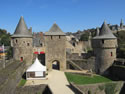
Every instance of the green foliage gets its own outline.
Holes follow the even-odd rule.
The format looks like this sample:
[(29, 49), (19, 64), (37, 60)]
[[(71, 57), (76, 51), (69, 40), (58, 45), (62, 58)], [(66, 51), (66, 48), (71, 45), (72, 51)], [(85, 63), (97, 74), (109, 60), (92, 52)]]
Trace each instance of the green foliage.
[(89, 37), (89, 32), (85, 32), (85, 33), (81, 35), (80, 40), (81, 41), (88, 41)]
[(0, 29), (0, 45), (4, 44), (6, 46), (10, 46), (10, 41), (11, 37), (10, 39), (10, 33), (7, 33), (7, 31), (2, 29)]
[(42, 94), (39, 92), (35, 93), (38, 94)]
[(116, 89), (116, 83), (106, 83), (105, 86), (105, 93), (108, 94), (116, 94), (115, 87)]
[(76, 84), (91, 84), (98, 83), (107, 82), (111, 82), (111, 80), (106, 78), (102, 76), (92, 76), (94, 77), (87, 76), (76, 74), (69, 73), (65, 73), (66, 76), (69, 82), (72, 82)]
[(10, 48), (7, 50), (7, 57), (8, 59), (12, 58), (13, 54), (12, 47), (8, 47)]
[(114, 34), (117, 38), (118, 39), (118, 43), (117, 56), (119, 58), (125, 58), (125, 41), (124, 43), (125, 39), (125, 31), (119, 31), (115, 34)]
[(24, 86), (26, 82), (26, 79), (22, 78), (23, 79), (19, 82), (19, 86)]

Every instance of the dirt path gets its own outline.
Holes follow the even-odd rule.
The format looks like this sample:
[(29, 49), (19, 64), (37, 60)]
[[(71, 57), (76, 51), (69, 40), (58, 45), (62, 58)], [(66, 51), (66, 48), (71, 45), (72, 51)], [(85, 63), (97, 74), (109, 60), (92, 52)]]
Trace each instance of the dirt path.
[(68, 87), (69, 84), (64, 73), (65, 72), (54, 70), (50, 72), (48, 78), (48, 84), (54, 94), (74, 94), (72, 90)]

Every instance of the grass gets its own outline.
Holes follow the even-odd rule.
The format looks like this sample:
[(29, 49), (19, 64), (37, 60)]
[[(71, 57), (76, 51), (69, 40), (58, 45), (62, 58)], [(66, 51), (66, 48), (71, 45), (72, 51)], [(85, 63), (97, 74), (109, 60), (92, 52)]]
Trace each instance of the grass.
[(77, 74), (67, 73), (65, 73), (66, 76), (69, 82), (72, 82), (76, 84), (82, 84), (80, 85), (85, 84), (91, 84), (100, 83), (107, 82), (111, 82), (111, 80), (102, 76), (98, 76), (100, 75), (91, 77), (89, 76), (85, 76)]
[(19, 86), (24, 86), (26, 82), (26, 79), (22, 78), (20, 82), (19, 81)]

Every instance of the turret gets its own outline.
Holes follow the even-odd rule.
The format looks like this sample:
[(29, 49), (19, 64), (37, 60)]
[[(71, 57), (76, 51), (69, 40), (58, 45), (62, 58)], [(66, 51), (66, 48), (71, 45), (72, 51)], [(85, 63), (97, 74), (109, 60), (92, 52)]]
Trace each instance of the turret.
[(26, 63), (26, 66), (30, 66), (28, 65), (32, 64), (32, 60), (33, 54), (32, 49), (33, 51), (32, 46), (32, 35), (31, 31), (32, 32), (31, 30), (29, 31), (26, 25), (23, 17), (21, 17), (14, 33), (11, 37), (11, 45), (13, 48), (13, 56), (14, 60), (18, 60), (27, 62)]
[(123, 19), (121, 19), (120, 25), (120, 29), (123, 29), (124, 23), (123, 24)]
[(117, 43), (117, 39), (112, 33), (110, 29), (106, 23), (105, 20), (101, 27), (99, 34), (99, 36), (97, 33), (97, 37), (96, 35), (92, 40), (92, 46), (94, 50), (94, 53), (96, 58), (95, 62), (96, 60), (95, 65), (96, 73), (103, 74), (105, 74), (109, 71), (107, 71), (110, 66), (112, 66), (113, 63), (116, 58), (116, 53)]

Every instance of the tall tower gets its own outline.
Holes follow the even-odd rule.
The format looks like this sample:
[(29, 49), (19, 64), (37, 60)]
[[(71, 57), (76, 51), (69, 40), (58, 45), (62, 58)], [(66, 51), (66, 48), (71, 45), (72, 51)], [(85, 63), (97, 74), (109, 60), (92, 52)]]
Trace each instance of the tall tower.
[(11, 45), (13, 48), (13, 56), (14, 60), (26, 61), (26, 65), (27, 67), (32, 64), (33, 53), (32, 50), (33, 52), (32, 41), (32, 32), (30, 29), (29, 31), (26, 25), (23, 17), (21, 17), (14, 33), (11, 37)]
[(120, 25), (120, 29), (123, 29), (124, 23), (123, 24), (123, 19), (121, 19)]
[(53, 66), (58, 67), (59, 70), (64, 71), (66, 68), (66, 37), (64, 33), (62, 31), (58, 26), (56, 23), (54, 24), (53, 25), (49, 31), (45, 33), (45, 58), (46, 64), (48, 71), (50, 71), (55, 67)]
[(106, 23), (107, 22), (104, 22), (101, 27), (100, 31), (96, 31), (99, 32), (99, 36), (97, 33), (97, 36), (92, 39), (92, 46), (94, 50), (94, 53), (96, 57), (95, 64), (96, 73), (102, 74), (106, 74), (108, 69), (113, 63), (116, 58), (116, 54), (117, 42), (117, 38), (114, 36)]

